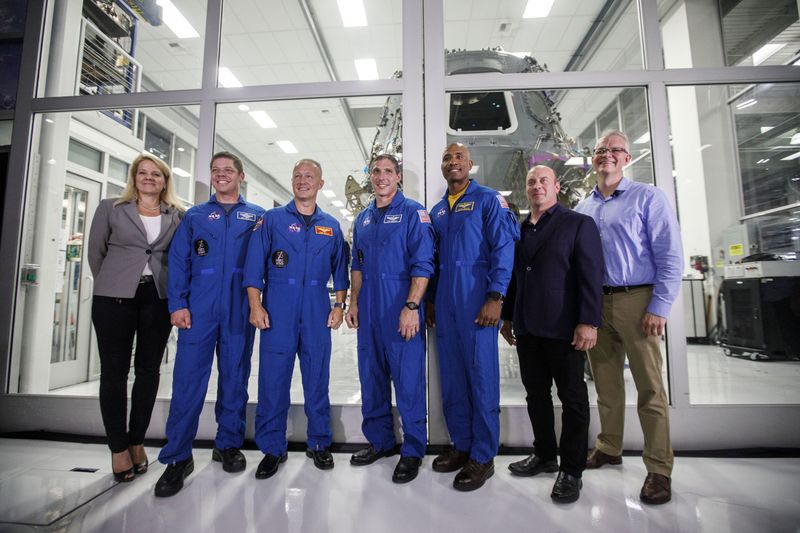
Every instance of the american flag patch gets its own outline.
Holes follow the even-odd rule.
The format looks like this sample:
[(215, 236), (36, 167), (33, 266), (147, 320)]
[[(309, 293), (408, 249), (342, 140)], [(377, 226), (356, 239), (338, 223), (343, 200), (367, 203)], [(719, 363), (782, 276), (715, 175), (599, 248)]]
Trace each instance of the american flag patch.
[(510, 208), (505, 198), (502, 194), (497, 194), (497, 198), (502, 208), (506, 209)]
[(431, 223), (431, 220), (429, 215), (427, 211), (425, 210), (417, 210), (419, 218), (422, 223)]

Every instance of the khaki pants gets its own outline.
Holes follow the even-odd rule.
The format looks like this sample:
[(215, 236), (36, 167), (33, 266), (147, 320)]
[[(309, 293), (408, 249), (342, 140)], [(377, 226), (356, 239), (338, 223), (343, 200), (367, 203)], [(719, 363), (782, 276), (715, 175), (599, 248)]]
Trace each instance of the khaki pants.
[(662, 358), (658, 337), (645, 336), (641, 329), (641, 320), (651, 299), (652, 288), (645, 287), (611, 295), (604, 295), (602, 309), (602, 326), (598, 331), (597, 344), (588, 354), (596, 387), (601, 428), (595, 447), (604, 453), (617, 456), (623, 452), (625, 393), (623, 373), (626, 354), (638, 394), (637, 410), (644, 437), (643, 460), (648, 471), (670, 477), (673, 465), (673, 453), (670, 440), (667, 396), (662, 377)]

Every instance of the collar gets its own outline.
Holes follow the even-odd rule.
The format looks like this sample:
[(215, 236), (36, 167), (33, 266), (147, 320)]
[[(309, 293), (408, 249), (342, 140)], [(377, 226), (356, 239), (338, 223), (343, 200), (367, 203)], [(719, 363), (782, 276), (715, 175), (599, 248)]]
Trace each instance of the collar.
[[(631, 180), (623, 176), (614, 192), (612, 193), (611, 197), (617, 196), (619, 193), (623, 192), (629, 188), (631, 184)], [(596, 197), (602, 198), (602, 195), (599, 190), (597, 184), (592, 190), (592, 192)]]
[[(215, 192), (208, 201), (212, 203), (218, 203), (216, 204), (222, 205), (222, 204), (217, 198), (217, 196)], [(237, 204), (244, 204), (246, 203), (242, 195), (240, 194), (238, 198)]]
[[(475, 180), (470, 178), (467, 186), (464, 190), (462, 194), (461, 198), (472, 192), (479, 186)], [(446, 187), (442, 199), (448, 202), (449, 192), (449, 188)]]
[[(405, 196), (403, 195), (402, 191), (398, 189), (391, 201), (387, 206), (383, 206), (388, 210), (390, 208), (396, 207), (405, 200)], [(380, 208), (378, 208), (375, 199), (369, 205), (368, 209), (372, 210), (374, 215)]]
[[(552, 216), (555, 212), (565, 208), (557, 201), (555, 204), (546, 210), (544, 214), (549, 215), (547, 216)], [(521, 225), (533, 225), (529, 214), (523, 221)], [(542, 221), (544, 215), (542, 215), (537, 223)]]
[[(305, 216), (297, 210), (295, 200), (293, 199), (286, 204), (287, 211), (298, 216), (303, 217), (301, 216)], [(312, 219), (316, 217), (320, 211), (319, 206), (315, 204), (315, 208), (312, 214)]]

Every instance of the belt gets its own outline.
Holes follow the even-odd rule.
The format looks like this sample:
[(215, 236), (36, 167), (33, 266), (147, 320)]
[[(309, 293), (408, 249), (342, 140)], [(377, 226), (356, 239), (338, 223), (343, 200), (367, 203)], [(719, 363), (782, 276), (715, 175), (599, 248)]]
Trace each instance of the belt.
[(651, 284), (640, 284), (642, 285), (622, 286), (603, 286), (602, 289), (604, 295), (610, 295), (623, 292), (627, 293), (635, 289), (644, 288), (649, 288), (654, 286)]
[(154, 280), (153, 275), (142, 275), (139, 280), (139, 284), (154, 283)]

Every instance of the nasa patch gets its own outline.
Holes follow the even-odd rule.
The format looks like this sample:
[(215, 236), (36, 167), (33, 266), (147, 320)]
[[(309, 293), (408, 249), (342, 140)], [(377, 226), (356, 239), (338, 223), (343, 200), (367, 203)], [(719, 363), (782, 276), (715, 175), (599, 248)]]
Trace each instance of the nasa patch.
[(371, 220), (372, 219), (368, 216), (365, 216), (364, 219), (363, 223), (362, 221), (362, 226), (366, 226), (370, 224)]
[(442, 207), (436, 214), (436, 217), (440, 217), (444, 216), (447, 212), (447, 208), (446, 207)]
[(301, 231), (301, 227), (299, 223), (295, 222), (288, 226), (289, 233), (290, 232), (294, 233), (298, 233)]
[(384, 218), (384, 224), (389, 224), (400, 223), (402, 220), (402, 214), (387, 214)]
[(277, 250), (272, 254), (271, 259), (273, 264), (278, 268), (283, 268), (287, 266), (289, 259), (287, 252), (283, 250)]
[(202, 257), (207, 255), (209, 250), (208, 243), (203, 239), (198, 239), (194, 241), (194, 249), (197, 255)]
[(208, 215), (208, 220), (211, 221), (215, 221), (220, 219), (222, 215), (221, 216), (221, 212), (217, 211), (214, 211)]

